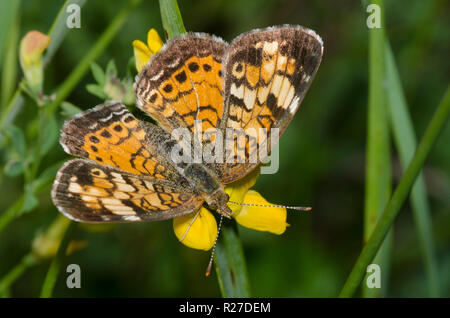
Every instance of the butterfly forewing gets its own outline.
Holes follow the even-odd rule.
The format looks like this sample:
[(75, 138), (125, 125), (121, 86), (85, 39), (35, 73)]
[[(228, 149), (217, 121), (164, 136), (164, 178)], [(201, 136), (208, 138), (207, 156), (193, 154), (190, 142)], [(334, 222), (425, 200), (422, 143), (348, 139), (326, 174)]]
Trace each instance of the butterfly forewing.
[(202, 120), (204, 129), (217, 127), (223, 114), (223, 81), (221, 77), (221, 68), (223, 56), (226, 50), (227, 44), (218, 38), (209, 35), (197, 33), (189, 33), (166, 43), (160, 52), (148, 63), (139, 76), (135, 85), (138, 106), (154, 118), (169, 132), (178, 128), (187, 128), (193, 133), (195, 120)]
[[(284, 26), (258, 30), (254, 30), (239, 37), (232, 42), (228, 50), (223, 63), (225, 75), (224, 113), (221, 124), (222, 129), (242, 129), (247, 135), (245, 145), (240, 145), (236, 138), (235, 142), (226, 142), (225, 147), (229, 153), (236, 154), (234, 158), (227, 158), (227, 163), (223, 164), (222, 182), (229, 183), (241, 178), (257, 166), (262, 158), (252, 163), (249, 159), (259, 148), (264, 146), (269, 152), (271, 148), (271, 134), (274, 128), (278, 128), (276, 140), (280, 137), (296, 112), (316, 72), (321, 60), (323, 47), (321, 38), (312, 31), (303, 27)], [(268, 133), (264, 135), (259, 133), (260, 129)], [(244, 147), (245, 151), (237, 151)]]

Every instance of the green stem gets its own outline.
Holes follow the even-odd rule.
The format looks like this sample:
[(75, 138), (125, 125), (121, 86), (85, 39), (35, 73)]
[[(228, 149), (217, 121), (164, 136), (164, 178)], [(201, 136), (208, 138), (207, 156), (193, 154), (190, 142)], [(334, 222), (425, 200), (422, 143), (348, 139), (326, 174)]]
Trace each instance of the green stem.
[(90, 69), (90, 64), (100, 56), (114, 38), (125, 22), (133, 10), (142, 0), (130, 0), (128, 4), (115, 16), (113, 20), (94, 45), (86, 54), (57, 90), (55, 99), (49, 107), (50, 112), (54, 112), (59, 106), (68, 96), (83, 77)]
[(32, 254), (31, 253), (24, 256), (19, 264), (17, 265), (1, 279), (0, 284), (0, 294), (4, 294), (8, 290), (12, 283), (14, 283), (25, 271), (27, 269), (36, 264), (36, 260)]
[[(41, 174), (39, 178), (34, 181), (34, 195), (46, 189), (53, 182), (57, 169), (62, 165), (64, 161), (61, 161), (54, 164), (48, 168)], [(9, 207), (10, 208), (0, 215), (0, 234), (4, 228), (18, 215), (23, 211), (25, 200), (25, 196), (24, 194), (19, 197), (14, 204)]]
[[(385, 44), (384, 25), (384, 8), (382, 0), (370, 1), (379, 6), (381, 19), (381, 28), (373, 28), (369, 30), (369, 87), (368, 110), (367, 155), (365, 195), (364, 226), (364, 242), (367, 242), (375, 227), (378, 219), (388, 202), (391, 190), (391, 174), (390, 161), (389, 132), (386, 101), (386, 93), (383, 85), (385, 77), (384, 42)], [(383, 278), (382, 276), (383, 285), (381, 289), (368, 288), (363, 285), (362, 292), (364, 297), (379, 297), (385, 295), (388, 278), (389, 268), (389, 256), (391, 248), (390, 239), (386, 240), (375, 259), (374, 263), (378, 264), (382, 269)]]
[(23, 96), (22, 96), (20, 87), (24, 81), (21, 81), (18, 86), (13, 96), (5, 109), (2, 111), (0, 121), (0, 127), (3, 127), (8, 124), (12, 122), (17, 114), (20, 110), (23, 104), (24, 100)]
[(57, 16), (49, 30), (49, 34), (51, 41), (44, 55), (43, 60), (44, 67), (49, 63), (54, 55), (61, 44), (67, 33), (67, 32), (72, 30), (67, 27), (66, 22), (68, 16), (67, 11), (67, 6), (75, 4), (82, 8), (86, 1), (87, 0), (66, 0), (64, 4), (59, 11)]
[(378, 251), (409, 193), (411, 188), (424, 165), (429, 153), (436, 141), (440, 133), (443, 129), (449, 117), (450, 111), (450, 87), (448, 87), (442, 101), (438, 107), (419, 145), (411, 162), (406, 170), (385, 210), (384, 211), (367, 243), (364, 247), (355, 264), (339, 296), (340, 297), (351, 297), (359, 285), (363, 277), (367, 267), (372, 261)]
[[(385, 53), (386, 65), (387, 95), (388, 99), (390, 120), (395, 143), (403, 169), (407, 167), (413, 156), (417, 145), (416, 139), (405, 96), (403, 90), (393, 54), (388, 42), (386, 41)], [(427, 277), (429, 293), (430, 297), (439, 297), (439, 292), (438, 271), (435, 256), (435, 251), (432, 232), (432, 225), (429, 206), (423, 174), (420, 173), (411, 191), (411, 196), (410, 200), (420, 247)]]
[(18, 200), (3, 213), (0, 216), (0, 232), (14, 219), (17, 214), (19, 214), (22, 209), (25, 200), (25, 196), (23, 194)]
[(2, 80), (1, 87), (1, 105), (6, 105), (10, 99), (12, 95), (17, 78), (17, 47), (19, 35), (20, 23), (20, 14), (19, 16), (20, 1), (13, 1), (11, 13), (13, 17), (11, 23), (5, 50), (5, 54), (3, 62)]
[(186, 32), (181, 15), (178, 5), (176, 0), (159, 0), (161, 15), (162, 22), (166, 38), (167, 39), (175, 37), (180, 35)]
[(224, 220), (222, 228), (221, 238), (217, 243), (216, 249), (215, 266), (220, 290), (223, 297), (230, 297), (234, 298), (239, 297), (250, 297), (250, 290), (248, 277), (244, 254), (240, 241), (236, 224), (236, 222), (232, 221)]
[(58, 251), (51, 263), (43, 284), (40, 297), (43, 298), (51, 298), (60, 270), (65, 255), (69, 244), (71, 240), (71, 233), (75, 227), (76, 223), (70, 222), (67, 227), (63, 238), (59, 246)]

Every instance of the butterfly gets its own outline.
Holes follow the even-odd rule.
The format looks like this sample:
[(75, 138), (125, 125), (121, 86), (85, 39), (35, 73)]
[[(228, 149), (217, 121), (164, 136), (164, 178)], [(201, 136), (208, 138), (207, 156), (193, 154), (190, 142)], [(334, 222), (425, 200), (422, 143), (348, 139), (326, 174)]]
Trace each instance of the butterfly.
[[(300, 105), (316, 73), (322, 58), (323, 46), (321, 38), (313, 31), (303, 27), (285, 25), (250, 31), (241, 35), (228, 44), (216, 36), (200, 33), (188, 33), (170, 40), (162, 48), (147, 64), (136, 78), (134, 86), (137, 106), (155, 120), (159, 125), (139, 120), (121, 103), (109, 102), (79, 114), (65, 122), (61, 130), (60, 142), (66, 153), (83, 158), (68, 161), (58, 171), (51, 193), (53, 202), (64, 215), (74, 220), (84, 222), (130, 222), (164, 220), (192, 213), (205, 204), (226, 217), (231, 214), (224, 186), (246, 176), (261, 163), (262, 157), (250, 160), (256, 149), (263, 145), (269, 151), (287, 127)], [(218, 160), (205, 162), (180, 161), (173, 159), (181, 144), (191, 146), (196, 142), (216, 155), (220, 152), (215, 147), (224, 149)], [(268, 133), (265, 137), (249, 134), (240, 143), (239, 133), (231, 136), (231, 144), (219, 138), (197, 135), (198, 127), (202, 132), (211, 129), (224, 135), (230, 131), (263, 131)], [(189, 135), (188, 141), (173, 136), (180, 128)], [(271, 133), (274, 129), (278, 132), (273, 140)]]

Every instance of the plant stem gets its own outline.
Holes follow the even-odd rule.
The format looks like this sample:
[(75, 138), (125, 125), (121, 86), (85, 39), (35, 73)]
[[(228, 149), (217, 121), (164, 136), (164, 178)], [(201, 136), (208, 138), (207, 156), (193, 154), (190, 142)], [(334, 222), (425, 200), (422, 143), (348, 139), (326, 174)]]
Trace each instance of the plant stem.
[(232, 221), (224, 220), (222, 228), (221, 239), (217, 243), (216, 249), (215, 266), (222, 297), (250, 297), (250, 290), (246, 265), (242, 247), (240, 241), (235, 220)]
[(0, 215), (0, 233), (4, 228), (4, 227), (10, 223), (14, 218), (22, 209), (25, 200), (25, 196), (23, 194), (17, 201), (4, 212)]
[[(385, 41), (384, 28), (384, 8), (382, 0), (370, 1), (379, 6), (380, 10), (381, 24), (381, 28), (375, 28), (369, 29), (369, 86), (368, 109), (367, 148), (366, 180), (365, 189), (364, 230), (364, 241), (366, 243), (376, 225), (377, 220), (386, 206), (388, 202), (391, 190), (391, 174), (389, 140), (389, 130), (386, 103), (386, 92), (383, 84), (385, 77), (384, 45)], [(391, 240), (387, 239), (384, 243), (374, 261), (377, 264), (382, 268), (382, 276), (383, 286), (379, 289), (371, 289), (363, 286), (362, 293), (364, 297), (379, 297), (385, 295), (388, 278), (389, 268), (389, 256), (391, 248)]]
[(162, 22), (165, 34), (166, 39), (172, 38), (180, 35), (186, 32), (181, 15), (178, 5), (176, 0), (159, 0), (161, 15)]
[(11, 1), (11, 12), (12, 18), (8, 34), (8, 38), (6, 42), (5, 55), (3, 60), (3, 64), (1, 90), (1, 105), (6, 105), (10, 99), (14, 89), (14, 85), (16, 84), (17, 76), (17, 47), (19, 35), (20, 23), (20, 15), (18, 14), (20, 9), (20, 0), (15, 1)]
[(133, 10), (142, 0), (130, 0), (128, 4), (115, 16), (113, 20), (94, 45), (86, 54), (57, 90), (55, 99), (49, 107), (50, 111), (54, 112), (59, 106), (68, 96), (86, 73), (89, 71), (91, 63), (99, 57), (114, 38), (125, 22)]
[(363, 277), (367, 267), (372, 261), (379, 249), (385, 237), (392, 225), (410, 191), (411, 188), (424, 165), (429, 153), (448, 120), (450, 112), (450, 87), (448, 87), (442, 101), (438, 107), (419, 145), (411, 162), (405, 172), (392, 197), (377, 224), (369, 240), (362, 250), (339, 296), (340, 297), (351, 297), (359, 285)]
[[(401, 83), (393, 54), (388, 42), (386, 41), (385, 53), (386, 65), (386, 72), (388, 105), (389, 115), (395, 143), (403, 170), (407, 167), (413, 156), (417, 145), (416, 139), (406, 100)], [(411, 195), (410, 200), (419, 242), (426, 273), (430, 297), (439, 297), (439, 292), (438, 271), (435, 256), (435, 251), (432, 232), (432, 224), (424, 179), (422, 173), (420, 173), (411, 191)]]
[(67, 6), (75, 4), (82, 8), (86, 1), (87, 0), (66, 0), (64, 4), (59, 11), (57, 16), (52, 25), (48, 33), (51, 39), (51, 41), (47, 49), (43, 58), (43, 63), (44, 67), (49, 63), (56, 52), (67, 33), (70, 29), (66, 26), (67, 14)]
[(19, 264), (15, 266), (12, 270), (5, 275), (0, 282), (0, 294), (2, 294), (8, 290), (12, 283), (14, 283), (24, 272), (27, 269), (35, 264), (36, 264), (36, 260), (32, 254), (30, 253), (31, 254), (26, 254), (21, 260)]
[(74, 222), (70, 222), (65, 230), (65, 234), (60, 243), (57, 254), (56, 254), (51, 263), (43, 284), (40, 297), (43, 298), (51, 298), (60, 270), (65, 255), (69, 244), (71, 240), (71, 234), (76, 225)]

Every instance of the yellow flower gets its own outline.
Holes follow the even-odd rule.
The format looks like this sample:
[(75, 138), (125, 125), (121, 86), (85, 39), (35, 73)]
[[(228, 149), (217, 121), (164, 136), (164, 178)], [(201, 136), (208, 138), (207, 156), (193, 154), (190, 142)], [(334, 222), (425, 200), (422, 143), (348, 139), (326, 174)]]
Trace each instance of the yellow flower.
[(137, 71), (141, 72), (142, 68), (146, 65), (150, 58), (160, 50), (163, 45), (163, 43), (160, 37), (155, 29), (151, 29), (147, 35), (147, 45), (141, 41), (137, 40), (133, 41), (133, 47)]
[(288, 226), (286, 222), (287, 212), (285, 208), (277, 207), (262, 207), (259, 205), (271, 205), (256, 191), (250, 190), (246, 192), (243, 202), (247, 204), (253, 204), (256, 206), (243, 206), (238, 214), (233, 215), (237, 222), (242, 226), (260, 231), (266, 231), (275, 234), (283, 234)]
[(260, 172), (259, 169), (255, 169), (246, 177), (231, 184), (224, 189), (230, 197), (231, 202), (243, 203), (247, 205), (240, 205), (231, 203), (227, 203), (232, 210), (234, 219), (241, 225), (248, 228), (260, 231), (266, 231), (275, 234), (283, 234), (288, 224), (286, 223), (287, 213), (286, 208), (274, 207), (265, 207), (263, 206), (272, 204), (266, 200), (256, 191), (250, 189), (256, 182)]
[(178, 217), (173, 220), (173, 226), (175, 234), (181, 243), (189, 247), (196, 249), (207, 250), (211, 249), (214, 243), (218, 230), (216, 221), (212, 213), (206, 208), (202, 207), (200, 210), (184, 216)]
[[(253, 190), (249, 190), (256, 182), (259, 175), (259, 169), (256, 169), (246, 177), (231, 184), (226, 186), (225, 190), (230, 197), (230, 201), (235, 202), (249, 204), (255, 206), (240, 205), (231, 203), (227, 203), (233, 212), (233, 217), (242, 226), (260, 231), (266, 231), (275, 234), (282, 234), (288, 225), (286, 222), (287, 213), (285, 208), (273, 207), (261, 207), (260, 205), (270, 205), (259, 193)], [(180, 241), (187, 246), (195, 249), (208, 250), (212, 248), (217, 234), (217, 223), (212, 213), (207, 209), (203, 207), (200, 210), (173, 220), (173, 226), (175, 234)]]
[[(270, 205), (258, 192), (249, 189), (254, 186), (259, 175), (259, 169), (255, 169), (254, 171), (244, 178), (226, 186), (225, 191), (230, 197), (230, 201), (252, 205), (250, 206), (228, 203), (229, 207), (233, 212), (233, 216), (238, 223), (245, 227), (261, 231), (265, 231), (276, 234), (282, 234), (288, 225), (286, 222), (287, 213), (285, 208), (273, 207), (261, 207), (261, 205)], [(197, 211), (187, 215), (173, 219), (173, 229), (178, 240), (187, 246), (195, 249), (206, 250), (211, 249), (214, 244), (217, 234), (218, 229), (216, 220), (213, 214), (207, 209), (203, 207)], [(151, 29), (148, 33), (147, 40), (147, 45), (141, 41), (137, 40), (133, 41), (134, 54), (136, 62), (136, 67), (139, 73), (155, 53), (156, 54), (164, 44), (155, 29)]]

